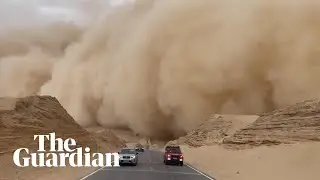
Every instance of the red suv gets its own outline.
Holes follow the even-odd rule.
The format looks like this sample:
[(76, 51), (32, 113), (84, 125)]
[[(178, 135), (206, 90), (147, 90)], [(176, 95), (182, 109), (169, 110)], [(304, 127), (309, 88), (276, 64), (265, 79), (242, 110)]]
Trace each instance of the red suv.
[(183, 166), (183, 163), (184, 159), (183, 155), (179, 146), (166, 146), (164, 156), (164, 164), (168, 165), (169, 164), (180, 164), (178, 165)]

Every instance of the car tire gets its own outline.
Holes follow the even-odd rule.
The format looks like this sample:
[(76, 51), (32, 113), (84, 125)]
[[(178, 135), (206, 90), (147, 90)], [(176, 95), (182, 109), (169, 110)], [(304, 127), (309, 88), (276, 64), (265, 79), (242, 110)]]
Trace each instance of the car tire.
[(180, 166), (184, 166), (182, 165), (185, 163), (181, 162), (179, 164)]

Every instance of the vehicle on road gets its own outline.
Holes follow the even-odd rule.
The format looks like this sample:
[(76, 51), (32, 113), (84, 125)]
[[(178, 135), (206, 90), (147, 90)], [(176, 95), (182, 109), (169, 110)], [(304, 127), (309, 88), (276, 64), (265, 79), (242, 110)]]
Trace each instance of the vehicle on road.
[(163, 161), (165, 165), (174, 164), (180, 164), (178, 165), (183, 166), (184, 162), (184, 159), (183, 154), (181, 150), (180, 146), (166, 146), (165, 149), (164, 157), (164, 161)]
[(122, 166), (126, 164), (131, 165), (132, 165), (136, 166), (138, 163), (138, 153), (135, 148), (124, 148), (120, 150), (119, 155), (119, 165)]
[(139, 152), (144, 152), (144, 148), (140, 147), (136, 147), (136, 151)]
[(137, 145), (136, 143), (136, 151), (139, 152), (144, 152), (144, 149), (143, 144), (142, 146), (139, 142)]
[(150, 145), (148, 144), (147, 143), (144, 147), (146, 148), (144, 149), (150, 149)]

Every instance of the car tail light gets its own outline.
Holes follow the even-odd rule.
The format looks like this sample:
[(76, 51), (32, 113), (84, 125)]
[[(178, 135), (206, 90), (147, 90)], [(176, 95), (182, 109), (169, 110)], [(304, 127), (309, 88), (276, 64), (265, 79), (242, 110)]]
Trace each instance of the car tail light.
[(167, 154), (167, 160), (171, 160), (171, 155), (169, 154)]
[(183, 154), (182, 155), (181, 153), (180, 158), (183, 159)]

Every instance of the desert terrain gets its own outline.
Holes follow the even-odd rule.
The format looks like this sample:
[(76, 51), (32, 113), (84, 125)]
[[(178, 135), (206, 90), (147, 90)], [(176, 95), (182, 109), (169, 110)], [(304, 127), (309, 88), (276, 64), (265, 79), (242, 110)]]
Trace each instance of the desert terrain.
[(23, 146), (36, 151), (37, 145), (32, 135), (54, 132), (61, 138), (74, 138), (81, 147), (90, 147), (92, 152), (117, 152), (119, 148), (139, 143), (160, 150), (167, 144), (177, 144), (182, 146), (186, 162), (220, 180), (302, 180), (318, 180), (320, 176), (317, 166), (320, 162), (320, 106), (320, 42), (320, 3), (316, 1), (290, 0), (285, 1), (267, 0), (244, 1), (226, 0), (138, 0), (119, 3), (109, 0), (85, 1), (47, 1), (35, 0), (32, 4), (25, 1), (0, 1), (0, 176), (0, 180), (59, 179), (78, 179), (91, 172), (94, 168), (18, 168), (13, 166), (12, 151)]
[(168, 144), (182, 145), (186, 161), (214, 177), (218, 179), (233, 180), (266, 180), (270, 179), (281, 180), (288, 179), (297, 180), (302, 179), (317, 180), (320, 176), (317, 165), (320, 161), (320, 155), (317, 153), (320, 149), (319, 135), (320, 131), (319, 124), (320, 100), (308, 100), (277, 110), (256, 116), (240, 115), (214, 115), (206, 120), (197, 128), (190, 132), (185, 136), (174, 141), (170, 141)]
[[(118, 152), (118, 149), (122, 147), (126, 147), (126, 142), (116, 136), (110, 131), (104, 129), (99, 131), (93, 131), (87, 130), (78, 125), (74, 120), (60, 104), (55, 98), (48, 96), (31, 96), (24, 98), (4, 98), (0, 99), (1, 108), (0, 115), (0, 179), (5, 180), (22, 179), (20, 180), (41, 179), (79, 179), (84, 176), (95, 170), (97, 168), (74, 168), (70, 167), (62, 168), (34, 168), (30, 167), (24, 168), (15, 167), (12, 159), (13, 151), (19, 148), (27, 148), (32, 152), (38, 149), (38, 142), (33, 139), (33, 135), (48, 134), (55, 131), (57, 138), (65, 139), (70, 138), (76, 139), (77, 147), (89, 147), (92, 152)], [(50, 143), (45, 143), (45, 148), (47, 151)]]
[[(320, 149), (319, 134), (319, 128), (320, 100), (309, 100), (281, 109), (259, 115), (245, 115), (215, 114), (203, 121), (199, 126), (180, 138), (169, 142), (167, 144), (181, 145), (186, 162), (220, 180), (253, 180), (257, 179), (266, 180), (271, 178), (277, 180), (288, 179), (297, 180), (301, 179), (316, 180), (320, 175), (317, 165), (320, 161), (318, 153)], [(110, 130), (98, 126), (85, 129), (78, 125), (59, 103), (56, 99), (48, 96), (33, 96), (19, 99), (11, 98), (1, 98), (1, 108), (1, 138), (0, 144), (1, 150), (0, 159), (1, 179), (58, 179), (79, 179), (97, 168), (14, 168), (12, 160), (12, 151), (20, 147), (26, 147), (32, 150), (37, 148), (37, 144), (33, 139), (33, 134), (43, 134), (55, 132), (62, 138), (75, 138), (79, 146), (89, 146), (93, 152), (117, 152), (119, 148), (140, 143), (144, 145), (148, 144), (147, 140), (127, 130), (115, 129)], [(151, 141), (154, 149), (162, 148), (165, 142)]]

